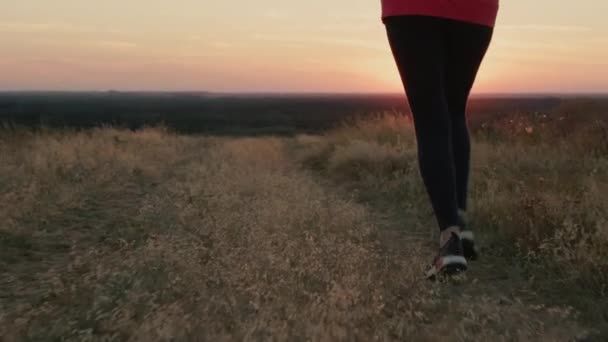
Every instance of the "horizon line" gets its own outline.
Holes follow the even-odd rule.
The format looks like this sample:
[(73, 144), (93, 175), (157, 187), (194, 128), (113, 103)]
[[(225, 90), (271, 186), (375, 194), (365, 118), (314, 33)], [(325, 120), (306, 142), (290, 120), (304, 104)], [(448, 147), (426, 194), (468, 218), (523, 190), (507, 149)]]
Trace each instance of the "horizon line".
[[(285, 92), (275, 91), (217, 91), (195, 90), (119, 90), (110, 89), (106, 90), (0, 90), (0, 94), (83, 94), (188, 94), (219, 96), (405, 96), (405, 94), (400, 92), (328, 92), (306, 91), (289, 91)], [(522, 97), (555, 96), (608, 96), (608, 91), (567, 91), (563, 92), (476, 92), (471, 94), (471, 97), (490, 97), (494, 96), (503, 97), (515, 96)]]

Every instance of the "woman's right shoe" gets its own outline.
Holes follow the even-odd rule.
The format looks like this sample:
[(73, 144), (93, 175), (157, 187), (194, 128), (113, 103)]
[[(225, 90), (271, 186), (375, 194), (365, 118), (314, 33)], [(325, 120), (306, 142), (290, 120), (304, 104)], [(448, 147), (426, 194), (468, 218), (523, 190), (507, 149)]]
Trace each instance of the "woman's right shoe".
[(461, 239), (458, 234), (452, 233), (451, 238), (441, 247), (437, 256), (434, 260), (433, 263), (426, 273), (426, 278), (433, 280), (438, 276), (451, 276), (466, 271), (468, 267), (467, 261), (464, 255), (463, 247)]

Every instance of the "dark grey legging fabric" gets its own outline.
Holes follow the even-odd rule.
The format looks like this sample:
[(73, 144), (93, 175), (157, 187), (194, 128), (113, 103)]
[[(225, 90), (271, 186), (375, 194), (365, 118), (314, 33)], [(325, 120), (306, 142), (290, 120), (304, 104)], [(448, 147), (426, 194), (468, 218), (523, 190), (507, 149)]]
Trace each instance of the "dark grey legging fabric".
[(384, 19), (389, 41), (410, 105), (414, 120), (417, 140), (420, 171), (441, 230), (462, 224), (457, 209), (466, 210), (467, 205), (470, 159), (470, 140), (466, 117), (467, 102), (480, 65), (490, 43), (494, 28), (447, 19), (424, 16), (397, 16)]

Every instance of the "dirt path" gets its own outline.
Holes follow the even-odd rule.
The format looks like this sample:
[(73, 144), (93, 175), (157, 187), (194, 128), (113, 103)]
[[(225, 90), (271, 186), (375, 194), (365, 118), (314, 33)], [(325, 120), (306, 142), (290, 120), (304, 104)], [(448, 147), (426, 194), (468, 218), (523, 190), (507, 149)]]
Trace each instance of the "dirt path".
[[(470, 269), (466, 274), (450, 281), (441, 283), (433, 283), (419, 277), (413, 281), (427, 288), (429, 292), (422, 295), (430, 296), (432, 304), (413, 315), (417, 318), (406, 323), (418, 325), (412, 337), (421, 340), (477, 341), (592, 341), (591, 333), (577, 321), (577, 315), (573, 308), (551, 306), (530, 289), (517, 266), (510, 264), (502, 258), (485, 253), (479, 261), (471, 263)], [(403, 211), (398, 202), (391, 205), (370, 200), (373, 196), (357, 196), (358, 190), (353, 188), (353, 184), (346, 186), (328, 178), (321, 174), (313, 172), (315, 179), (325, 188), (337, 193), (347, 200), (352, 200), (365, 206), (378, 232), (377, 237), (383, 253), (389, 259), (394, 261), (394, 273), (412, 274), (412, 269), (421, 274), (423, 268), (433, 257), (436, 237)], [(291, 155), (299, 146), (294, 142), (288, 150)], [(392, 283), (388, 288), (398, 289), (400, 284)], [(397, 293), (394, 300), (401, 301), (403, 296)]]

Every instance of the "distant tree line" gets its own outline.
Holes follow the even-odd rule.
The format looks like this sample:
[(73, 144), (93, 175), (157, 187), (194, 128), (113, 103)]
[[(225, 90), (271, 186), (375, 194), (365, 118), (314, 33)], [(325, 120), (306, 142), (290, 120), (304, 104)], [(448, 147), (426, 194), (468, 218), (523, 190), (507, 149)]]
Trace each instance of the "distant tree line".
[[(102, 92), (96, 93), (0, 93), (0, 121), (4, 126), (11, 125), (33, 127), (59, 127), (88, 128), (103, 125), (113, 125), (135, 129), (148, 125), (162, 124), (181, 133), (204, 133), (238, 135), (316, 133), (335, 126), (351, 117), (393, 112), (408, 115), (409, 111), (405, 98), (401, 95), (217, 95), (205, 93), (136, 93)], [(551, 111), (564, 106), (564, 101), (572, 101), (553, 96), (541, 97), (486, 97), (473, 99), (469, 106), (471, 116), (480, 121), (512, 113)], [(596, 98), (593, 103), (598, 102), (601, 108), (608, 108), (608, 98)]]

